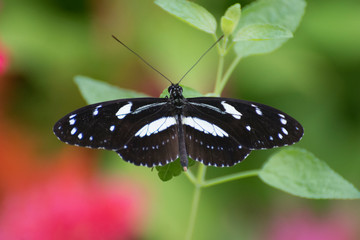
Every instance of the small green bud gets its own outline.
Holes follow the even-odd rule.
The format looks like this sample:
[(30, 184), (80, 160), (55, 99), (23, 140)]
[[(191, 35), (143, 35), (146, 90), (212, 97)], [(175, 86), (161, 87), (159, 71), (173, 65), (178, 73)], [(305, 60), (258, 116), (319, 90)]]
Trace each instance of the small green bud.
[(228, 36), (232, 34), (236, 27), (240, 19), (241, 13), (241, 7), (239, 3), (238, 3), (231, 6), (226, 10), (225, 15), (221, 17), (221, 28), (225, 36)]

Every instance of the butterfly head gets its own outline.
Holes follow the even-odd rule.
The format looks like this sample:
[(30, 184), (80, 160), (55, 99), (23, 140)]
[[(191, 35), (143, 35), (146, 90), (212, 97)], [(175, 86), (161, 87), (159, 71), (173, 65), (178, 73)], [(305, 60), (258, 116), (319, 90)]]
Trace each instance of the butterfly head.
[(182, 99), (184, 98), (182, 94), (183, 90), (182, 87), (177, 84), (171, 84), (171, 86), (169, 86), (168, 91), (170, 95), (170, 98), (173, 99)]

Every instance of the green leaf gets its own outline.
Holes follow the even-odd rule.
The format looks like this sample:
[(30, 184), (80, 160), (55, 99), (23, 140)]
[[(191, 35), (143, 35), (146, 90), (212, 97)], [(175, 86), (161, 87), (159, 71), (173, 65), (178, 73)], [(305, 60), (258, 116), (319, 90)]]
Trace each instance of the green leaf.
[(305, 150), (293, 148), (289, 148), (279, 152), (271, 157), (268, 162), (265, 163), (258, 176), (266, 183), (274, 187), (294, 195), (301, 197), (317, 199), (356, 199), (360, 198), (360, 192), (350, 183), (334, 171), (324, 162), (320, 160), (310, 153)]
[(164, 181), (168, 181), (172, 179), (172, 178), (180, 175), (182, 171), (182, 167), (179, 161), (179, 159), (175, 160), (175, 161), (168, 164), (164, 166), (157, 166), (156, 169), (158, 171), (158, 175), (161, 180)]
[(292, 32), (289, 30), (279, 26), (268, 24), (251, 24), (253, 25), (248, 25), (240, 29), (236, 34), (233, 39), (233, 41), (259, 41), (263, 40), (280, 39), (292, 38), (293, 36)]
[(87, 77), (83, 76), (75, 76), (74, 80), (78, 87), (82, 95), (88, 104), (91, 104), (110, 100), (128, 98), (147, 97), (147, 95), (133, 91), (119, 88), (104, 82)]
[(211, 34), (215, 33), (217, 25), (216, 21), (213, 15), (206, 10), (206, 9), (199, 5), (195, 3), (190, 1), (180, 0), (156, 0), (155, 3), (166, 11), (173, 15), (177, 17), (181, 20), (201, 30)]
[[(304, 0), (260, 0), (248, 5), (243, 8), (241, 20), (237, 29), (239, 31), (246, 26), (256, 24), (268, 24), (280, 26), (293, 32), (295, 31), (300, 22), (305, 11), (306, 3)], [(245, 41), (237, 42), (234, 47), (235, 51), (239, 56), (244, 57), (256, 54), (261, 54), (268, 53), (278, 48), (288, 40), (286, 39), (273, 39), (266, 41)]]
[[(178, 158), (175, 161), (163, 166), (157, 166), (156, 169), (158, 171), (158, 175), (161, 180), (165, 182), (170, 180), (174, 177), (179, 176), (183, 171), (183, 169)], [(188, 169), (195, 164), (195, 161), (189, 158), (188, 167)]]
[[(180, 86), (183, 88), (183, 95), (185, 98), (200, 97), (204, 95), (200, 93), (196, 90), (189, 87), (184, 86)], [(165, 98), (167, 96), (169, 97), (168, 89), (164, 89), (162, 93), (160, 94), (160, 98)]]
[(229, 7), (225, 13), (225, 14), (221, 19), (221, 28), (223, 32), (226, 36), (231, 35), (236, 27), (240, 19), (241, 13), (241, 8), (240, 4), (237, 3)]

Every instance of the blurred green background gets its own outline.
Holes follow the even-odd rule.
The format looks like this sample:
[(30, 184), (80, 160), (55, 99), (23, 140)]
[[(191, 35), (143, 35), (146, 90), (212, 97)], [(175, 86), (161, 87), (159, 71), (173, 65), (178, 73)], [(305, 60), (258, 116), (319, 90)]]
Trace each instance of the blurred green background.
[[(169, 83), (111, 38), (112, 33), (139, 53), (154, 66), (171, 79), (176, 82), (214, 41), (212, 37), (187, 25), (171, 16), (149, 0), (127, 1), (51, 0), (2, 0), (0, 4), (0, 141), (0, 237), (7, 231), (8, 236), (16, 236), (1, 226), (12, 214), (8, 207), (14, 193), (27, 197), (27, 189), (36, 189), (58, 172), (57, 166), (65, 161), (68, 169), (74, 164), (80, 165), (75, 175), (81, 172), (86, 186), (88, 181), (105, 181), (117, 184), (134, 181), (134, 188), (142, 189), (145, 193), (139, 195), (139, 205), (134, 208), (143, 210), (131, 224), (138, 225), (129, 235), (133, 239), (183, 239), (189, 218), (193, 188), (184, 175), (166, 183), (159, 181), (156, 171), (122, 162), (115, 153), (98, 150), (85, 150), (63, 144), (52, 134), (52, 126), (63, 115), (86, 104), (72, 80), (75, 75), (84, 75), (122, 87), (158, 96)], [(298, 146), (307, 149), (356, 186), (360, 188), (360, 14), (360, 2), (356, 0), (330, 1), (309, 0), (303, 20), (294, 37), (278, 50), (270, 54), (246, 58), (241, 61), (222, 96), (256, 101), (276, 107), (290, 114), (303, 124), (306, 134)], [(206, 189), (202, 192), (200, 205), (193, 239), (290, 239), (342, 239), (359, 239), (360, 206), (358, 201), (312, 200), (297, 198), (269, 187), (255, 177)], [(217, 58), (216, 51), (212, 51), (181, 83), (204, 93), (212, 91), (216, 74)], [(220, 169), (209, 167), (207, 173), (208, 178), (245, 170), (260, 168), (267, 158), (277, 150), (253, 152), (246, 161), (231, 168)], [(237, 1), (210, 1), (200, 0), (195, 2), (205, 7), (219, 19), (226, 9)], [(43, 212), (47, 211), (45, 206), (33, 204), (33, 214), (37, 215), (37, 207)], [(62, 232), (73, 231), (74, 226), (66, 226)], [(120, 239), (103, 233), (104, 239)], [(65, 194), (57, 196), (60, 200), (70, 198)], [(74, 237), (70, 234), (68, 239), (92, 239)], [(82, 154), (82, 160), (76, 160), (76, 154)], [(61, 154), (65, 151), (70, 151), (66, 158)], [(244, 6), (252, 1), (239, 1)], [(40, 203), (43, 195), (41, 190), (38, 197)], [(109, 208), (118, 208), (109, 201)]]

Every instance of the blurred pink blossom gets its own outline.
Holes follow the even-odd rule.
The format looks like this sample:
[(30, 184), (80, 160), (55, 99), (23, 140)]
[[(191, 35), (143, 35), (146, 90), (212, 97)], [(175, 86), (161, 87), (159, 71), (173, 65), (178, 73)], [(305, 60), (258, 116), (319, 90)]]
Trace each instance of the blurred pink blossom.
[(59, 171), (44, 181), (39, 182), (26, 189), (7, 194), (2, 202), (0, 221), (0, 239), (48, 240), (67, 239), (85, 240), (100, 239), (108, 240), (115, 239), (136, 239), (141, 235), (146, 214), (147, 197), (144, 190), (144, 186), (134, 182), (130, 179), (120, 179), (109, 181), (100, 180), (94, 177), (79, 174), (79, 169), (64, 168)]
[(8, 55), (7, 55), (5, 50), (0, 43), (0, 77), (3, 76), (6, 71), (8, 67)]
[(347, 214), (342, 211), (334, 211), (324, 216), (319, 216), (307, 209), (300, 211), (294, 212), (290, 214), (283, 214), (282, 216), (278, 216), (271, 220), (270, 226), (264, 237), (260, 239), (275, 240), (346, 240), (354, 240), (359, 239), (357, 230), (358, 221), (351, 214)]
[[(106, 240), (139, 239), (143, 233), (148, 207), (151, 203), (144, 184), (127, 177), (112, 179), (99, 178), (96, 166), (97, 157), (85, 149), (75, 149), (67, 146), (64, 151), (50, 155), (40, 154), (39, 148), (41, 148), (40, 139), (25, 126), (15, 123), (5, 118), (1, 106), (5, 101), (0, 101), (0, 211), (0, 240), (83, 240), (101, 239)], [(10, 83), (5, 81), (0, 81), (0, 100), (4, 97), (5, 87), (1, 83)]]

